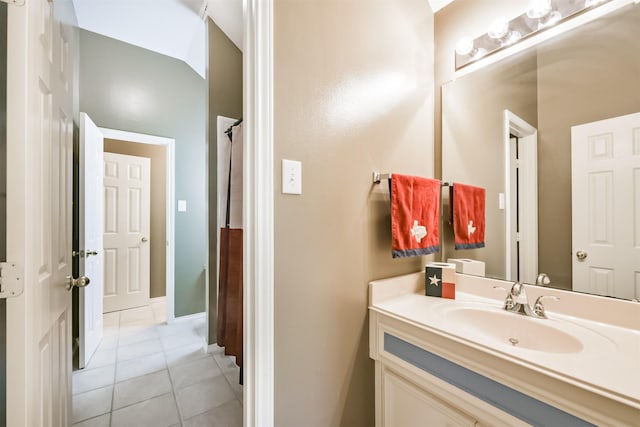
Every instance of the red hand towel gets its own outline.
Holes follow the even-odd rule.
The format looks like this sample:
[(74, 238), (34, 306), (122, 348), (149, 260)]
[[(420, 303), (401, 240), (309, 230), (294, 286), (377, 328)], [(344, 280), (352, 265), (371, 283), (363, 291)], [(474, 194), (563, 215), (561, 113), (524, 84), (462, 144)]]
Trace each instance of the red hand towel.
[(455, 249), (466, 249), (481, 248), (485, 246), (485, 200), (486, 192), (484, 188), (476, 187), (458, 183), (454, 183), (450, 192), (452, 200), (454, 229)]
[(399, 175), (394, 173), (391, 178), (391, 211), (392, 233), (392, 254), (393, 258), (427, 255), (439, 251), (439, 213), (441, 185), (439, 180), (403, 175)]

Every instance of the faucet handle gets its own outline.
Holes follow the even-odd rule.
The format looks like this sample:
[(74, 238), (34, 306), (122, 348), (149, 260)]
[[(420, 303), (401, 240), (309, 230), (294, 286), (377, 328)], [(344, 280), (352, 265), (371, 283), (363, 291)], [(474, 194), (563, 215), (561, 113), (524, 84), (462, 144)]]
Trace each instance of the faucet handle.
[(545, 311), (544, 305), (542, 304), (542, 300), (546, 298), (549, 298), (557, 301), (561, 299), (557, 297), (550, 295), (542, 295), (536, 299), (533, 310), (535, 315), (542, 318), (547, 318)]
[(506, 310), (512, 310), (516, 306), (516, 302), (514, 298), (511, 294), (512, 293), (508, 293), (506, 298), (505, 299), (503, 308)]
[(507, 289), (501, 286), (493, 286), (494, 291), (495, 290), (502, 291), (506, 292), (507, 295), (505, 299), (503, 308), (506, 310), (511, 310), (515, 305), (516, 304), (514, 299), (510, 291), (507, 291)]

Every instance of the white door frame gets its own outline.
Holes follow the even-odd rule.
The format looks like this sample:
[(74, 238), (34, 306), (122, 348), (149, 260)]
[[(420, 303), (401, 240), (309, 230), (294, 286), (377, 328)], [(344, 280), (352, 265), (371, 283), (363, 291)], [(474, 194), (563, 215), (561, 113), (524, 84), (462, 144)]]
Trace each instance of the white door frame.
[(166, 152), (166, 249), (166, 297), (167, 323), (171, 323), (175, 321), (175, 219), (173, 208), (175, 204), (175, 139), (106, 128), (99, 127), (105, 139), (121, 140), (128, 142), (166, 146)]
[(274, 423), (274, 246), (274, 206), (273, 69), (274, 58), (273, 17), (273, 0), (244, 0), (243, 81), (244, 103), (243, 202), (244, 246), (244, 378), (243, 397), (244, 426), (272, 427)]
[(505, 164), (505, 269), (507, 279), (512, 277), (512, 260), (511, 248), (514, 237), (512, 231), (511, 215), (515, 201), (511, 201), (511, 185), (510, 181), (511, 167), (511, 146), (510, 135), (514, 135), (520, 138), (527, 138), (527, 144), (522, 144), (520, 150), (525, 160), (521, 166), (523, 173), (520, 177), (523, 181), (526, 188), (531, 190), (522, 195), (520, 204), (527, 212), (525, 221), (521, 221), (521, 234), (523, 246), (523, 253), (528, 254), (523, 270), (529, 278), (538, 274), (538, 212), (537, 179), (537, 129), (513, 113), (508, 110), (504, 110), (503, 117), (504, 128), (503, 133)]

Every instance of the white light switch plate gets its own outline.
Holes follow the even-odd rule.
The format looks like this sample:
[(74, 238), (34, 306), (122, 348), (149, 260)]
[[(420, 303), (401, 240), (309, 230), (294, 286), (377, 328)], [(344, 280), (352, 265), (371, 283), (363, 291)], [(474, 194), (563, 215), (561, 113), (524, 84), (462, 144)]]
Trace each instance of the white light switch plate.
[(187, 204), (186, 200), (178, 200), (178, 212), (186, 212), (187, 210)]
[(302, 183), (301, 181), (302, 177), (301, 172), (302, 166), (300, 161), (282, 159), (282, 194), (302, 194)]

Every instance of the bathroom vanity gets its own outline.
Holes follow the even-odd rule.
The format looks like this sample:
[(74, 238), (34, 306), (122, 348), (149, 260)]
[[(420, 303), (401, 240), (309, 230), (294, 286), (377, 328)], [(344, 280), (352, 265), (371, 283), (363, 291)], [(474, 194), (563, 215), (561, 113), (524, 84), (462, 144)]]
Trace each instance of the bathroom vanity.
[(636, 426), (640, 424), (640, 303), (530, 286), (526, 287), (531, 305), (540, 295), (550, 295), (560, 299), (545, 299), (547, 319), (534, 318), (508, 312), (502, 309), (510, 282), (457, 274), (456, 300), (450, 300), (424, 296), (424, 272), (371, 282), (369, 290), (370, 338), (370, 357), (375, 360), (376, 392), (376, 427), (439, 426), (501, 426), (527, 425), (570, 426), (589, 425)]

